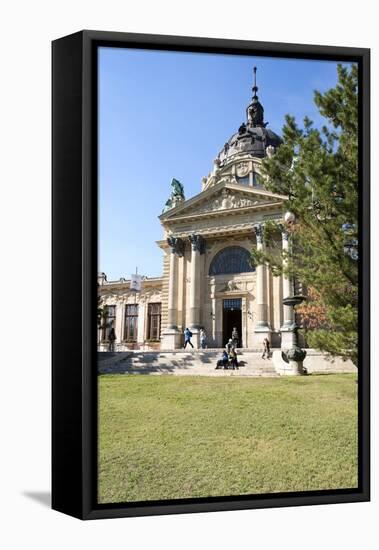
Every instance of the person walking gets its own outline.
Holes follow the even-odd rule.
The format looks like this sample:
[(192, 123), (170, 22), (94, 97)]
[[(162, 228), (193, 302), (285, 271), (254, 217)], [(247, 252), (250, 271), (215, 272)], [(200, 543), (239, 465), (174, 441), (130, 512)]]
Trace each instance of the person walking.
[(205, 329), (203, 328), (201, 328), (200, 331), (200, 345), (201, 349), (205, 349), (206, 347), (206, 338), (207, 338)]
[(238, 327), (233, 327), (232, 335), (232, 339), (234, 347), (237, 348), (239, 343), (239, 334), (237, 328)]
[(191, 337), (194, 335), (192, 333), (187, 327), (184, 332), (184, 350), (186, 347), (188, 343), (193, 349), (194, 347), (191, 341)]
[(112, 327), (109, 332), (108, 337), (108, 351), (110, 352), (114, 352), (116, 336), (114, 328)]
[(267, 337), (263, 339), (263, 351), (262, 358), (263, 360), (266, 356), (268, 360), (270, 357), (270, 343)]

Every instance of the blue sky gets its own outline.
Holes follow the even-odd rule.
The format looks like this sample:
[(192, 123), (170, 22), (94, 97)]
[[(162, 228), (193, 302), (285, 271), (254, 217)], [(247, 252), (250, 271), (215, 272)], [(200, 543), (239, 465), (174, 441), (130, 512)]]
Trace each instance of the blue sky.
[(271, 129), (280, 134), (286, 113), (294, 115), (300, 123), (306, 114), (319, 127), (322, 121), (313, 103), (313, 90), (325, 91), (336, 84), (336, 62), (173, 52), (153, 51), (102, 47), (99, 52), (99, 271), (104, 271), (110, 280), (129, 277), (138, 265), (138, 272), (149, 277), (162, 275), (162, 253), (155, 241), (163, 237), (158, 217), (171, 192), (170, 181), (174, 177), (183, 183), (187, 199), (201, 191), (201, 178), (210, 172), (215, 157), (224, 144), (245, 119), (245, 110), (251, 98), (253, 81), (253, 67), (257, 66), (258, 95), (265, 110), (265, 118)]

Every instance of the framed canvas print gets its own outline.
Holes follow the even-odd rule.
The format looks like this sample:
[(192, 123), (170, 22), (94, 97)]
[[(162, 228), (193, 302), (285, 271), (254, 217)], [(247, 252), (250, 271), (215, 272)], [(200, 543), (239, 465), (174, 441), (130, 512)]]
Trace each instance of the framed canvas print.
[(53, 509), (84, 519), (363, 501), (369, 500), (369, 160), (369, 53), (368, 49), (84, 31), (53, 41)]

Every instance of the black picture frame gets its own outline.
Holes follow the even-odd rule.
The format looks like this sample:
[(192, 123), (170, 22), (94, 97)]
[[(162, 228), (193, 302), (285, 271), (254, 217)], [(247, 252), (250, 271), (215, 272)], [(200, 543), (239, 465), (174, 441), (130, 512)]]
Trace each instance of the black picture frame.
[[(52, 508), (81, 519), (113, 518), (118, 517), (291, 506), (367, 501), (370, 497), (370, 201), (370, 49), (171, 36), (106, 32), (85, 30), (52, 42), (52, 133), (53, 231), (52, 270), (53, 283), (52, 374)], [(359, 204), (360, 218), (359, 254), (361, 279), (359, 337), (360, 341), (358, 383), (359, 409), (359, 485), (357, 489), (315, 491), (307, 493), (286, 493), (263, 495), (99, 505), (96, 496), (97, 474), (97, 374), (96, 364), (97, 230), (97, 50), (99, 46), (262, 56), (358, 62), (359, 71), (359, 129), (359, 168), (362, 185)]]

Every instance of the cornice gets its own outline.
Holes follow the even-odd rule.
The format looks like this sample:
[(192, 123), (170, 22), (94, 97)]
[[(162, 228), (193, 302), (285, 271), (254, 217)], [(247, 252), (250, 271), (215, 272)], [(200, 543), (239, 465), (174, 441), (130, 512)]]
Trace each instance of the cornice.
[(282, 205), (282, 201), (270, 202), (247, 206), (245, 207), (235, 207), (204, 212), (184, 215), (182, 216), (176, 216), (166, 220), (164, 220), (163, 225), (168, 226), (174, 223), (185, 221), (189, 221), (198, 219), (215, 218), (219, 217), (220, 218), (231, 216), (237, 216), (251, 211), (252, 212), (266, 210), (276, 210), (279, 214)]
[[(230, 182), (221, 182), (210, 187), (191, 198), (179, 204), (179, 205), (159, 216), (160, 221), (164, 224), (170, 223), (173, 219), (178, 219), (181, 212), (190, 208), (196, 204), (206, 200), (220, 192), (224, 189), (241, 193), (252, 196), (265, 197), (272, 200), (269, 204), (281, 203), (288, 198), (283, 195), (276, 194), (266, 190)], [(216, 212), (228, 213), (238, 209), (232, 208), (218, 211)], [(201, 214), (197, 214), (197, 216), (203, 216), (209, 213), (203, 213)], [(196, 214), (190, 214), (186, 216), (196, 216)], [(274, 201), (271, 199), (277, 199)]]

